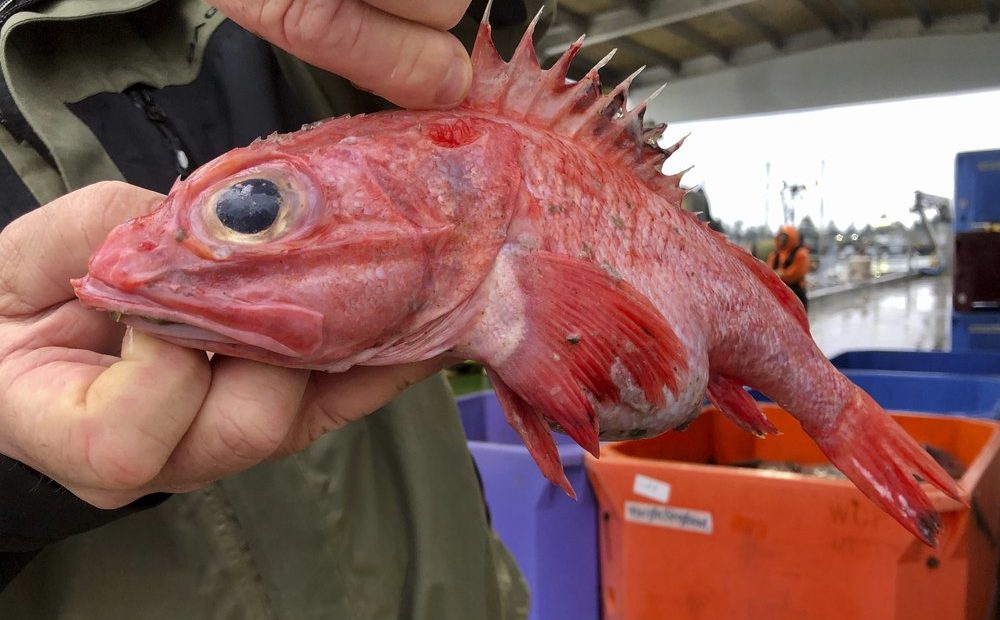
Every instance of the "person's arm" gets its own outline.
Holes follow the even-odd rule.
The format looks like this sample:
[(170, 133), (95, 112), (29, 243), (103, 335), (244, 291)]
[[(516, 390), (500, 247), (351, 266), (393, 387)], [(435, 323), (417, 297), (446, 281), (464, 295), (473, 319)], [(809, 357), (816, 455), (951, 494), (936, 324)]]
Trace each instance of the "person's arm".
[(0, 591), (6, 586), (38, 552), (48, 545), (73, 535), (96, 528), (133, 513), (159, 505), (168, 498), (169, 494), (159, 493), (147, 495), (126, 506), (113, 510), (103, 510), (86, 503), (49, 478), (19, 462), (0, 454)]
[[(75, 301), (68, 279), (84, 275), (88, 257), (114, 225), (153, 208), (163, 196), (121, 183), (102, 183), (74, 192), (15, 221), (0, 234), (0, 455), (0, 576), (0, 585), (42, 546), (164, 500), (165, 493), (190, 490), (240, 471), (269, 457), (302, 449), (319, 436), (373, 411), (407, 387), (440, 369), (439, 360), (391, 368), (357, 368), (338, 376), (281, 368), (223, 356), (213, 357), (129, 331)], [(449, 0), (416, 4), (405, 0), (244, 2), (225, 0), (216, 4), (246, 27), (295, 54), (345, 76), (403, 105), (431, 107), (458, 102), (468, 85), (468, 55), (445, 29), (462, 15), (469, 0)]]
[(124, 183), (110, 182), (93, 185), (62, 197), (14, 221), (0, 233), (0, 455), (0, 573), (9, 579), (42, 546), (163, 501), (164, 493), (191, 490), (243, 470), (273, 456), (301, 450), (324, 433), (365, 416), (441, 367), (439, 359), (396, 367), (360, 368), (338, 375), (284, 368), (218, 355), (209, 360), (204, 352), (187, 349), (124, 328), (76, 301), (69, 280), (85, 273), (88, 258), (114, 225), (151, 210), (163, 196)]

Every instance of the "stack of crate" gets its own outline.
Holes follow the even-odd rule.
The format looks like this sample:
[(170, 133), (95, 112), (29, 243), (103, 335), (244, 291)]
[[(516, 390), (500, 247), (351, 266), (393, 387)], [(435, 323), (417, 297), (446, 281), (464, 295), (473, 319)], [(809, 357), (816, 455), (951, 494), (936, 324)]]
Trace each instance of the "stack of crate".
[(1000, 150), (959, 153), (956, 158), (955, 275), (953, 296), (952, 351), (975, 351), (1000, 350)]

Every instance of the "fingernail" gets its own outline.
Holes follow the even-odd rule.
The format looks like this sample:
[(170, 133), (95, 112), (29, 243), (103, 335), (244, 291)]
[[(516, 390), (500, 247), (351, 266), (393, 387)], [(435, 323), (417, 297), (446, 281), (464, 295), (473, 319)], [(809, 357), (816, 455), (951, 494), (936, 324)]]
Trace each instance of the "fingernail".
[(121, 357), (124, 359), (134, 359), (138, 357), (149, 357), (153, 351), (156, 343), (154, 339), (148, 335), (141, 332), (135, 331), (132, 327), (128, 327), (123, 339)]
[(130, 326), (126, 328), (126, 330), (123, 339), (121, 350), (121, 356), (124, 358), (131, 357), (134, 352), (134, 329)]
[(435, 95), (435, 103), (444, 106), (457, 105), (464, 97), (471, 81), (471, 64), (467, 56), (463, 54), (455, 56)]

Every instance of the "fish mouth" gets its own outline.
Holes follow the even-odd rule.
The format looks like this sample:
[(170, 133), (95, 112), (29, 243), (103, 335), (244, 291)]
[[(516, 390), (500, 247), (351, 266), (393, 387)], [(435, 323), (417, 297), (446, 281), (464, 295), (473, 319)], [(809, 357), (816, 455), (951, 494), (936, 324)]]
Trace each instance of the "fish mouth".
[(162, 337), (177, 342), (182, 341), (186, 344), (192, 344), (205, 345), (198, 348), (213, 348), (213, 345), (237, 345), (246, 344), (212, 330), (192, 325), (188, 323), (174, 321), (146, 315), (134, 315), (118, 311), (109, 311), (112, 320), (119, 322), (149, 334)]
[[(188, 296), (170, 295), (182, 300), (184, 309), (175, 309), (147, 294), (125, 292), (91, 275), (72, 281), (77, 297), (87, 305), (110, 313), (113, 319), (152, 335), (185, 346), (268, 361), (276, 355), (289, 360), (300, 359), (312, 353), (322, 341), (322, 314), (301, 307), (271, 302), (260, 304), (209, 295)], [(265, 334), (253, 326), (276, 325), (279, 333)], [(219, 313), (221, 307), (226, 308), (225, 321), (207, 317)]]

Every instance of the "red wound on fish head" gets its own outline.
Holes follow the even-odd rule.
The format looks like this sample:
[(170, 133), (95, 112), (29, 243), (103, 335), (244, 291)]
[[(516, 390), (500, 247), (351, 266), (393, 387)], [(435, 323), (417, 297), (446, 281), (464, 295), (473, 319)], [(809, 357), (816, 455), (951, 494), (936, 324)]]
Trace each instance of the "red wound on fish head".
[(455, 119), (442, 121), (431, 124), (427, 127), (427, 135), (434, 144), (449, 148), (467, 145), (479, 138), (481, 134), (476, 124), (466, 119)]

